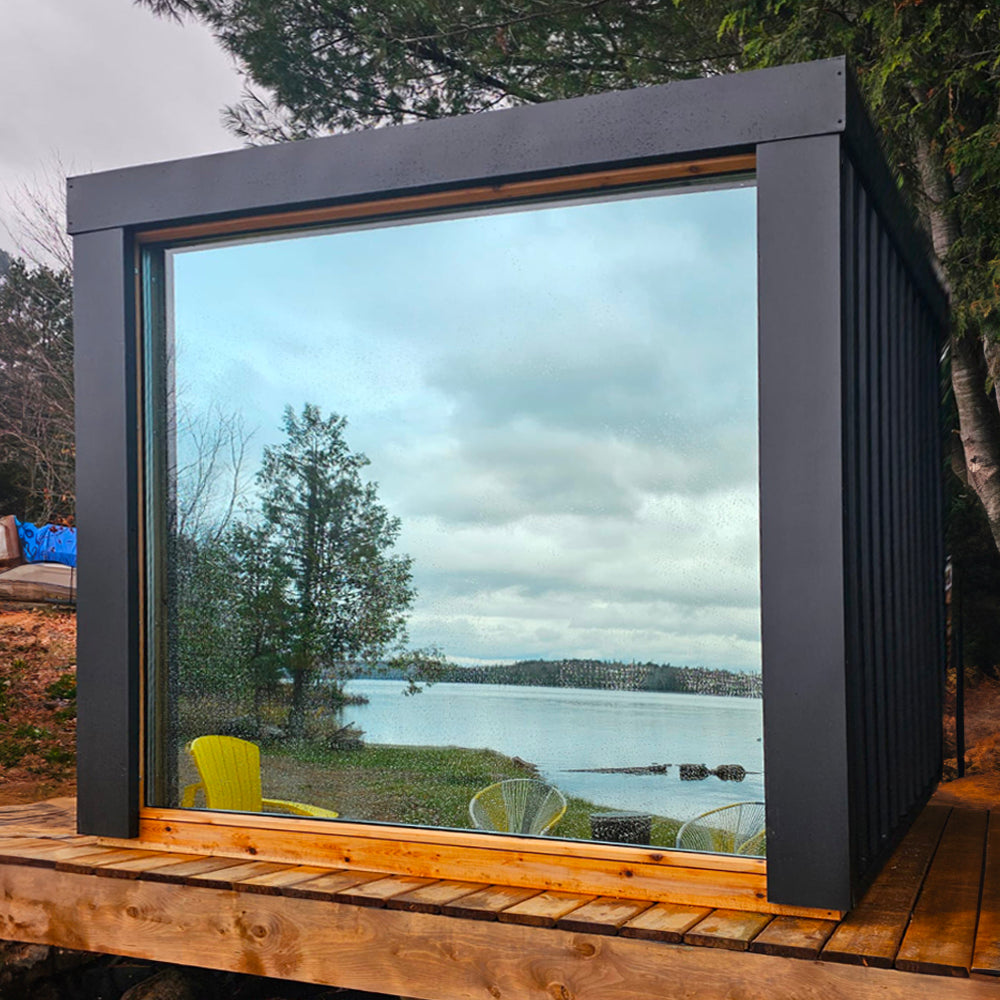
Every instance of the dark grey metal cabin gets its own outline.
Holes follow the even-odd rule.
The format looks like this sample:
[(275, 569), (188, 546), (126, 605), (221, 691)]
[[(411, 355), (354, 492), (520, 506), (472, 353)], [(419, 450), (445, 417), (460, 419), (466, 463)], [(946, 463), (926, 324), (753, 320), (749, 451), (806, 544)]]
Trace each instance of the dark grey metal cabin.
[(679, 176), (711, 175), (719, 158), (753, 156), (758, 210), (760, 547), (767, 826), (767, 897), (772, 903), (843, 911), (850, 908), (937, 784), (941, 762), (940, 708), (944, 654), (943, 579), (938, 402), (939, 355), (947, 322), (947, 297), (888, 172), (843, 60), (813, 63), (101, 173), (69, 180), (68, 220), (74, 238), (79, 530), (79, 830), (87, 834), (134, 838), (140, 828), (147, 565), (141, 434), (144, 363), (136, 320), (148, 289), (139, 278), (139, 248), (180, 239), (266, 230), (272, 217), (288, 228), (345, 206), (404, 198), (493, 191), (537, 181), (540, 191), (563, 178), (692, 164)]

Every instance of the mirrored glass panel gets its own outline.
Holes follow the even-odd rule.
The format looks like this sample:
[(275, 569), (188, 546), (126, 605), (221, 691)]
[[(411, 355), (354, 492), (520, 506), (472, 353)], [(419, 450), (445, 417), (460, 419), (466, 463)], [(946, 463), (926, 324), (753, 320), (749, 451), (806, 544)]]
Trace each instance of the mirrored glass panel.
[(764, 855), (759, 609), (755, 190), (747, 181), (723, 188), (662, 188), (621, 197), (400, 220), (147, 254), (147, 438), (150, 619), (147, 796), (151, 805), (256, 811)]

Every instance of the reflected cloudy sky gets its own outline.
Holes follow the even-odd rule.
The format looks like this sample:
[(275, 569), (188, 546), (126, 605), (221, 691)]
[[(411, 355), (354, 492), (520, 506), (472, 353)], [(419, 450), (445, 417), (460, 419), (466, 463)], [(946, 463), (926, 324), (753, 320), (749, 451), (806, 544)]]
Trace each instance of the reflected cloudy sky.
[(437, 645), (459, 662), (587, 657), (759, 669), (755, 191), (745, 187), (513, 212), (224, 247), (175, 254), (175, 327), (179, 392), (189, 407), (237, 409), (255, 433), (251, 446), (253, 468), (264, 445), (279, 443), (282, 409), (310, 402), (348, 417), (347, 444), (367, 454), (384, 503), (404, 524), (399, 549), (413, 556), (418, 596), (409, 625), (414, 645)]

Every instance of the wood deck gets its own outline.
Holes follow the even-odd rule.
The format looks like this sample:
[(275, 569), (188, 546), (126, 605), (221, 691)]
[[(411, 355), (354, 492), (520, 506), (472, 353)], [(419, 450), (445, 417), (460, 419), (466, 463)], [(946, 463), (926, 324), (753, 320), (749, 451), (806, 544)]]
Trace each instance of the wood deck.
[(0, 937), (441, 1000), (517, 998), (523, 1000), (638, 1000), (682, 996), (705, 1000), (733, 996), (778, 1000), (807, 996), (975, 998), (1000, 995), (1000, 814), (929, 804), (861, 903), (839, 922), (618, 898), (282, 863), (102, 846), (73, 832), (72, 799), (0, 809)]

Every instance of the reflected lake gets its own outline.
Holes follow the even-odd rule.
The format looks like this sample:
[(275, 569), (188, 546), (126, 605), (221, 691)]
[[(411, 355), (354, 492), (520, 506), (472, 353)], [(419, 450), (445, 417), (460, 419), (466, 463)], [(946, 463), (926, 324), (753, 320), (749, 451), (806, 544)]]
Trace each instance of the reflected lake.
[[(748, 773), (743, 782), (723, 782), (713, 775), (701, 781), (680, 781), (677, 764), (740, 764), (749, 772), (763, 772), (760, 699), (708, 695), (479, 684), (439, 683), (409, 697), (402, 695), (405, 683), (396, 680), (358, 679), (348, 682), (346, 692), (367, 697), (369, 704), (346, 707), (343, 719), (364, 729), (366, 742), (414, 746), (433, 745), (487, 748), (534, 763), (544, 778), (568, 794), (616, 811), (650, 812), (682, 820), (737, 800), (764, 800), (763, 773)], [(568, 769), (648, 766), (655, 763), (672, 763), (666, 774), (643, 775), (582, 773)]]

